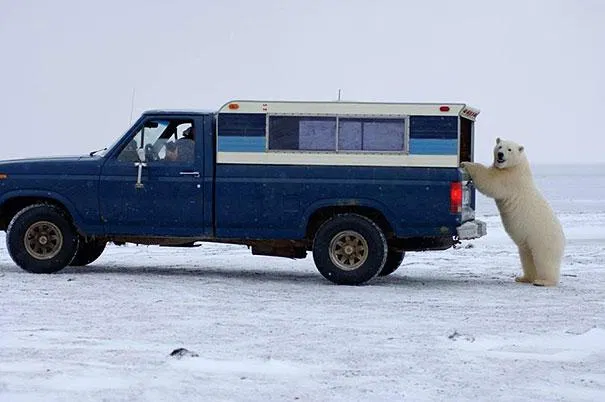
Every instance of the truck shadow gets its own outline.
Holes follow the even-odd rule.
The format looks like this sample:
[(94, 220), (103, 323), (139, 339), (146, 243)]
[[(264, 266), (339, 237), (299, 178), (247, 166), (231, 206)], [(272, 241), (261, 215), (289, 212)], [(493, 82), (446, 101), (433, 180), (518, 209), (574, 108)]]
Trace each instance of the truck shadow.
[[(123, 266), (95, 264), (85, 267), (67, 267), (52, 276), (118, 276), (130, 277), (134, 276), (154, 278), (165, 277), (204, 280), (221, 281), (236, 280), (250, 282), (266, 282), (290, 284), (312, 284), (328, 286), (338, 286), (325, 279), (318, 271), (306, 271), (275, 269), (244, 269), (211, 267), (155, 266)], [(412, 273), (404, 271), (384, 277), (378, 277), (361, 286), (378, 287), (397, 287), (423, 289), (443, 288), (452, 289), (466, 289), (470, 290), (480, 287), (497, 287), (522, 286), (514, 283), (512, 278), (497, 276), (486, 276), (462, 274), (456, 274), (452, 276), (435, 274), (430, 276), (424, 275), (416, 276)], [(0, 276), (15, 274), (33, 275), (9, 264), (0, 264)]]
[(247, 281), (260, 282), (305, 283), (312, 283), (321, 284), (330, 283), (318, 273), (309, 272), (274, 270), (266, 269), (242, 270), (211, 267), (188, 268), (182, 267), (159, 267), (137, 266), (120, 267), (114, 266), (93, 265), (81, 268), (67, 268), (59, 273), (83, 275), (104, 275), (108, 274), (130, 276), (146, 276), (153, 277), (161, 276), (205, 279), (230, 280), (230, 279)]
[(467, 290), (471, 291), (478, 288), (491, 288), (496, 287), (498, 288), (520, 286), (520, 284), (515, 283), (513, 279), (504, 277), (482, 276), (475, 275), (471, 276), (462, 276), (458, 275), (450, 276), (446, 274), (442, 276), (417, 276), (407, 273), (395, 274), (382, 278), (375, 278), (371, 284), (375, 286), (399, 286), (411, 288), (419, 288), (435, 289), (439, 288)]
[[(290, 284), (312, 284), (330, 286), (339, 286), (327, 280), (318, 271), (309, 271), (261, 269), (245, 269), (209, 267), (190, 268), (178, 267), (157, 267), (135, 266), (123, 267), (97, 265), (84, 268), (67, 268), (59, 273), (83, 275), (103, 275), (107, 274), (131, 276), (159, 276), (191, 278), (214, 280), (237, 280), (249, 282), (266, 282)], [(380, 287), (427, 288), (466, 289), (470, 290), (480, 287), (494, 287), (521, 286), (509, 278), (495, 277), (484, 277), (476, 275), (468, 276), (437, 276), (416, 276), (401, 272), (384, 277), (377, 277), (360, 287)]]

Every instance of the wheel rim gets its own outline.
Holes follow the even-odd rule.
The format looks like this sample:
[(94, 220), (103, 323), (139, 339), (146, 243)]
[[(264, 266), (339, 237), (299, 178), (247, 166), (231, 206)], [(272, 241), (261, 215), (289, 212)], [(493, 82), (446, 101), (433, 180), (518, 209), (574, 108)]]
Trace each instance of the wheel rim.
[(360, 234), (354, 231), (343, 231), (334, 236), (330, 243), (329, 254), (331, 261), (339, 268), (345, 271), (351, 271), (357, 269), (364, 264), (368, 257), (368, 244), (364, 237)]
[(40, 221), (31, 225), (27, 230), (24, 236), (24, 245), (28, 253), (33, 257), (40, 260), (47, 260), (56, 256), (60, 251), (63, 245), (63, 237), (60, 229), (53, 223), (46, 221)]

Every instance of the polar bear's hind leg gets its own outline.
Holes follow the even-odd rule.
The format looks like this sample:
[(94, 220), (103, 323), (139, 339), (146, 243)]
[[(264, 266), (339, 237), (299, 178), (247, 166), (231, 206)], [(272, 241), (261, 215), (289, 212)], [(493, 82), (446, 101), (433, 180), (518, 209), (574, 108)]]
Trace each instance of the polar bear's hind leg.
[(546, 253), (544, 254), (538, 253), (534, 253), (535, 258), (534, 259), (536, 270), (536, 277), (532, 284), (539, 286), (556, 286), (559, 281), (559, 276), (561, 260), (559, 256)]

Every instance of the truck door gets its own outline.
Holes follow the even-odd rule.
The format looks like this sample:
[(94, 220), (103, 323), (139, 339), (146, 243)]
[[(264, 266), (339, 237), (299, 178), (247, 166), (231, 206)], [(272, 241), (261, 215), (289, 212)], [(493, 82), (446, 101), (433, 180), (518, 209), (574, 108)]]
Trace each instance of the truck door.
[[(201, 236), (205, 231), (203, 205), (204, 184), (202, 172), (203, 140), (202, 142), (203, 120), (199, 118), (172, 116), (145, 116), (132, 131), (130, 138), (110, 154), (102, 169), (100, 180), (100, 210), (107, 234), (145, 236)], [(139, 152), (145, 152), (145, 161), (141, 168), (140, 182), (138, 184)]]

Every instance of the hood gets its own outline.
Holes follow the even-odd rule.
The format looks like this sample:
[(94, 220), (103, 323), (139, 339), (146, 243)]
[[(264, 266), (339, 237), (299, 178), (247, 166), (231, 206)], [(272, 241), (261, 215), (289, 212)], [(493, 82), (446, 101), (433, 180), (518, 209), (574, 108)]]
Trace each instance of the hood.
[(83, 156), (75, 156), (53, 157), (37, 158), (17, 159), (0, 161), (0, 173), (9, 174), (31, 174), (42, 175), (65, 174), (82, 175), (99, 174), (103, 159), (101, 156), (93, 156), (85, 155)]

